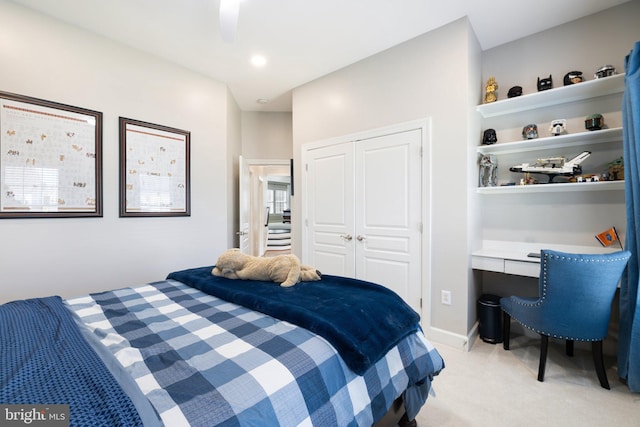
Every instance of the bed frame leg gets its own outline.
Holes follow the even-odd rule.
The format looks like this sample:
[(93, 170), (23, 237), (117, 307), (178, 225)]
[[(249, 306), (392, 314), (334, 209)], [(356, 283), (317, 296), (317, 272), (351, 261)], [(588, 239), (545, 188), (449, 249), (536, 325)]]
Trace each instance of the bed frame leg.
[(399, 427), (417, 427), (417, 423), (415, 419), (413, 420), (409, 420), (405, 412), (400, 420), (398, 424)]

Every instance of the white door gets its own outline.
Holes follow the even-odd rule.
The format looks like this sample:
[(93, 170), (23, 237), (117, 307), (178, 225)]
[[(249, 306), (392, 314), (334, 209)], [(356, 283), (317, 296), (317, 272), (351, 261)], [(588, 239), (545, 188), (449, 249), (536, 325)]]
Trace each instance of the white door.
[(422, 191), (421, 154), (422, 138), (420, 129), (373, 138), (355, 143), (355, 219), (355, 231), (354, 236), (356, 247), (355, 267), (357, 278), (378, 283), (396, 291), (415, 311), (420, 312), (421, 285), (421, 252), (422, 226), (421, 197)]
[(236, 233), (239, 237), (239, 247), (242, 252), (247, 254), (251, 254), (250, 226), (251, 216), (251, 187), (249, 162), (241, 156), (239, 158), (239, 219), (238, 230)]
[(305, 198), (307, 202), (306, 206), (309, 244), (302, 249), (307, 249), (303, 255), (306, 264), (311, 265), (325, 274), (355, 277), (354, 252), (354, 223), (353, 148), (351, 142), (309, 151), (305, 161), (306, 172)]
[(422, 201), (422, 128), (374, 137), (357, 141), (319, 147), (303, 152), (307, 170), (304, 197), (306, 202), (307, 250), (303, 255), (304, 262), (314, 266), (324, 273), (352, 277), (381, 284), (395, 291), (416, 311), (420, 313), (421, 283)]

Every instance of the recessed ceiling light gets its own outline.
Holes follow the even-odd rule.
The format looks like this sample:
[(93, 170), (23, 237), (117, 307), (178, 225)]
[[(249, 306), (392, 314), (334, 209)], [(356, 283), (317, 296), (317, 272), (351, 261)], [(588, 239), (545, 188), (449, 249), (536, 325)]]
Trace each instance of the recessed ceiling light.
[(265, 57), (261, 55), (255, 55), (251, 58), (251, 62), (253, 66), (257, 67), (261, 67), (265, 66), (267, 61)]

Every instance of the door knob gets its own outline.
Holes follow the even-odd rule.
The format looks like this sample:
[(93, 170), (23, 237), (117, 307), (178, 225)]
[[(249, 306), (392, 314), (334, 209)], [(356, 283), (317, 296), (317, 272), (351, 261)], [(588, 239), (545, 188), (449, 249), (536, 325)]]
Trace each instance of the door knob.
[(240, 236), (243, 236), (249, 233), (246, 232), (244, 231), (237, 231), (236, 234)]
[(349, 234), (345, 234), (347, 235), (340, 235), (340, 237), (347, 241), (351, 241), (353, 237)]
[(359, 235), (355, 238), (359, 241), (364, 241), (366, 238), (366, 236), (363, 236)]

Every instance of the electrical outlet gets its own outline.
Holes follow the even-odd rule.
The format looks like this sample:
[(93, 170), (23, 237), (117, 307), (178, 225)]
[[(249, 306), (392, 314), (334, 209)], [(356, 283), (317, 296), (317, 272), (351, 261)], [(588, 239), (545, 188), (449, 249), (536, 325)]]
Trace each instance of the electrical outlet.
[(445, 305), (451, 305), (451, 291), (445, 290), (441, 290), (441, 303)]

